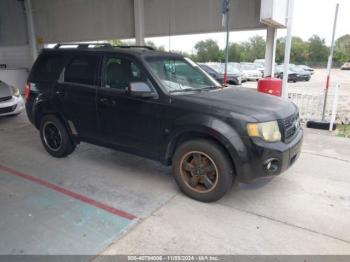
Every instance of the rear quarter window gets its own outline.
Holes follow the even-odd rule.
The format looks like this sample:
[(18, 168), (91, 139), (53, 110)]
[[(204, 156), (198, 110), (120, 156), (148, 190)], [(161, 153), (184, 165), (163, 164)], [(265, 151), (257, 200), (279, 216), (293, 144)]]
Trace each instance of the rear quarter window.
[(64, 65), (64, 56), (60, 54), (45, 54), (40, 56), (34, 66), (30, 76), (30, 81), (33, 82), (46, 82), (57, 81), (62, 70)]

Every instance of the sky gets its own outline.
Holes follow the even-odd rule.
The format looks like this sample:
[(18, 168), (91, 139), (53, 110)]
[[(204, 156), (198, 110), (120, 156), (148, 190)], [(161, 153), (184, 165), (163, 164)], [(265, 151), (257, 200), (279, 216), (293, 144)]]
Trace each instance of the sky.
[[(336, 3), (339, 3), (339, 11), (336, 34), (336, 38), (346, 34), (350, 34), (350, 0), (295, 0), (292, 33), (293, 36), (298, 36), (305, 40), (306, 40), (314, 34), (318, 34), (320, 37), (325, 39), (327, 46), (331, 44), (332, 33), (333, 25)], [(195, 43), (201, 40), (211, 39), (216, 40), (221, 48), (224, 48), (225, 44), (225, 33), (220, 33), (200, 34), (192, 35), (170, 36), (170, 42), (171, 50), (177, 50), (193, 53)], [(252, 36), (257, 35), (266, 36), (266, 30), (259, 30), (255, 31), (230, 32), (230, 42), (240, 42), (248, 40)], [(169, 50), (169, 36), (163, 37), (146, 38), (146, 41), (149, 40), (153, 41), (157, 46), (164, 46), (166, 50)], [(277, 33), (277, 37), (285, 37), (286, 33), (285, 29), (279, 29)]]

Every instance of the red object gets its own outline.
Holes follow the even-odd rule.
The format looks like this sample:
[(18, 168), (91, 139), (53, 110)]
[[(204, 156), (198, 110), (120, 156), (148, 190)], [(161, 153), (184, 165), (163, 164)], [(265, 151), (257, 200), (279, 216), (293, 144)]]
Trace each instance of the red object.
[(226, 86), (227, 86), (227, 72), (225, 72), (224, 75), (223, 85)]
[(46, 187), (63, 194), (80, 201), (87, 204), (94, 206), (98, 208), (106, 211), (113, 214), (126, 219), (131, 220), (137, 219), (138, 218), (134, 215), (126, 212), (107, 205), (98, 201), (95, 200), (71, 191), (62, 187), (56, 185), (39, 178), (27, 174), (21, 173), (13, 169), (0, 165), (0, 171), (3, 171), (9, 174), (11, 174), (22, 178), (32, 182)]
[(25, 86), (25, 100), (27, 101), (29, 99), (30, 93), (30, 84), (28, 81)]
[(266, 78), (263, 78), (258, 81), (258, 91), (260, 92), (269, 94), (277, 96), (281, 96), (282, 92), (282, 80), (277, 78), (268, 77), (264, 77)]
[(329, 74), (327, 77), (326, 86), (326, 90), (330, 89), (329, 88), (330, 78)]

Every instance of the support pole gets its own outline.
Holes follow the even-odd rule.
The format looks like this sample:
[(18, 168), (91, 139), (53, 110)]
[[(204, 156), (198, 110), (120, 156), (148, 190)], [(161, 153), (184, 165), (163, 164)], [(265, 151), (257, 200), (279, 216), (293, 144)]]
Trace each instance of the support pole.
[(333, 28), (332, 39), (330, 53), (328, 60), (327, 67), (327, 75), (325, 92), (323, 109), (322, 114), (322, 121), (325, 121), (325, 116), (327, 101), (328, 92), (330, 79), (331, 70), (332, 64), (333, 54), (334, 50), (335, 36), (337, 21), (339, 5), (339, 3), (337, 3), (335, 13)]
[(338, 97), (339, 83), (337, 83), (335, 87), (335, 91), (334, 96), (332, 108), (332, 113), (329, 129), (329, 131), (333, 131), (333, 126), (335, 122), (337, 111)]
[(223, 12), (225, 19), (226, 38), (225, 58), (224, 77), (224, 83), (223, 83), (226, 87), (227, 83), (227, 69), (228, 63), (229, 45), (229, 22), (230, 4), (230, 0), (226, 0), (223, 4)]
[(276, 37), (277, 29), (273, 27), (268, 26), (267, 28), (266, 47), (265, 56), (265, 60), (264, 77), (268, 77), (269, 76), (273, 77), (274, 75), (275, 52), (276, 50)]
[(291, 46), (292, 34), (292, 26), (293, 16), (294, 4), (294, 0), (288, 0), (287, 21), (287, 33), (285, 41), (284, 63), (283, 77), (282, 88), (282, 97), (288, 98), (288, 71), (290, 59)]
[(145, 44), (144, 37), (145, 36), (144, 31), (144, 0), (134, 0), (134, 15), (135, 33), (136, 45), (143, 45)]
[(26, 17), (27, 23), (27, 27), (29, 44), (31, 51), (32, 61), (34, 64), (34, 62), (38, 55), (38, 50), (36, 41), (36, 37), (34, 24), (32, 10), (31, 0), (26, 0), (24, 1)]

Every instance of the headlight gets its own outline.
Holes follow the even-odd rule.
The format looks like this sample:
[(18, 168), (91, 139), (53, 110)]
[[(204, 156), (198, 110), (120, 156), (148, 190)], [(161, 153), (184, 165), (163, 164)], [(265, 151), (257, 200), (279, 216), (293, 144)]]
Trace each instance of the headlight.
[(20, 96), (20, 92), (18, 88), (11, 86), (12, 91), (12, 95), (18, 97)]
[(277, 121), (270, 121), (272, 122), (256, 123), (249, 123), (247, 126), (247, 131), (249, 136), (252, 137), (260, 137), (266, 141), (271, 142), (276, 142), (281, 140), (281, 135)]

